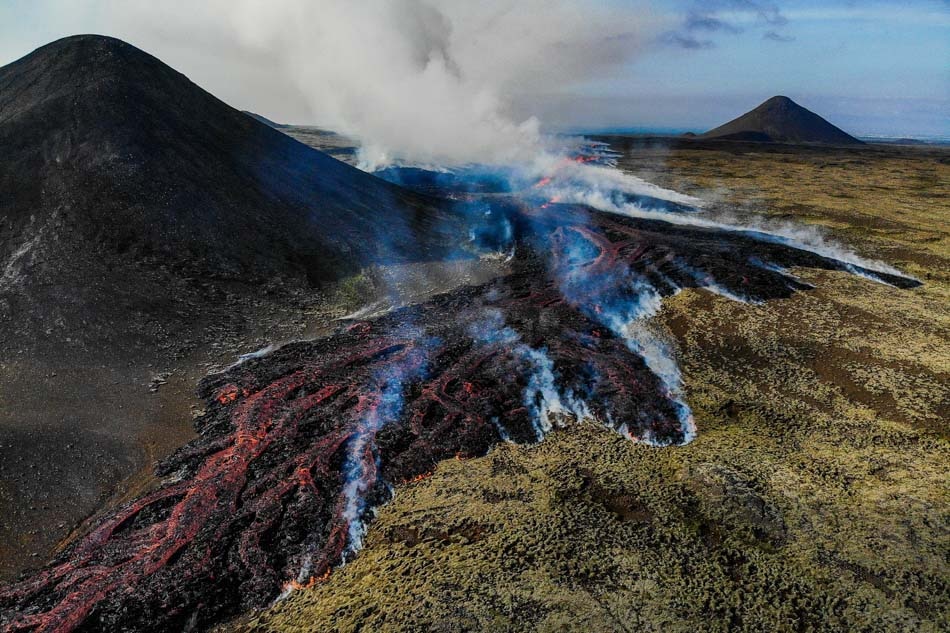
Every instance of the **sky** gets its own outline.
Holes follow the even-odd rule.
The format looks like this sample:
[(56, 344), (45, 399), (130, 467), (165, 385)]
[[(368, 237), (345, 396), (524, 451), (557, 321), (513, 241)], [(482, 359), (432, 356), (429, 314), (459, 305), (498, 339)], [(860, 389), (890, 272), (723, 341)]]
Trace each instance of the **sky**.
[[(658, 46), (624, 67), (622, 82), (597, 81), (588, 86), (585, 95), (623, 98), (632, 108), (625, 113), (619, 103), (601, 105), (600, 116), (619, 126), (627, 116), (649, 126), (710, 127), (731, 113), (739, 114), (771, 95), (783, 93), (854, 133), (866, 135), (950, 135), (950, 2), (921, 0), (847, 2), (802, 0), (754, 4), (777, 7), (779, 13), (770, 22), (754, 11), (722, 11), (717, 16), (724, 24), (718, 28), (702, 28), (703, 22), (694, 21), (693, 28), (679, 29), (666, 46)], [(680, 2), (663, 2), (670, 13), (690, 5)]]
[[(267, 3), (250, 0), (168, 0), (159, 4), (142, 0), (0, 0), (0, 66), (62, 36), (91, 32), (116, 36), (152, 53), (235, 107), (256, 111), (278, 121), (344, 127), (374, 125), (370, 118), (355, 120), (340, 109), (353, 106), (356, 95), (384, 108), (401, 108), (399, 71), (372, 73), (401, 48), (388, 31), (428, 40), (422, 51), (431, 67), (433, 49), (448, 82), (464, 82), (464, 89), (443, 100), (437, 91), (447, 80), (431, 77), (429, 66), (422, 87), (427, 103), (407, 98), (405, 107), (432, 120), (427, 108), (464, 108), (467, 100), (488, 99), (488, 106), (468, 114), (477, 118), (502, 112), (516, 124), (535, 116), (543, 129), (656, 128), (704, 130), (725, 122), (777, 94), (785, 94), (855, 135), (950, 137), (950, 3), (946, 0), (863, 1), (765, 0), (484, 0), (380, 0), (370, 2), (283, 0)], [(343, 71), (384, 85), (374, 93), (341, 84)], [(335, 86), (352, 99), (327, 99), (328, 86)], [(392, 7), (413, 6), (411, 23)], [(371, 35), (357, 45), (345, 36), (362, 37), (368, 21)], [(447, 118), (444, 126), (465, 127), (464, 119)], [(377, 20), (366, 16), (376, 6)], [(344, 21), (360, 27), (348, 30)]]

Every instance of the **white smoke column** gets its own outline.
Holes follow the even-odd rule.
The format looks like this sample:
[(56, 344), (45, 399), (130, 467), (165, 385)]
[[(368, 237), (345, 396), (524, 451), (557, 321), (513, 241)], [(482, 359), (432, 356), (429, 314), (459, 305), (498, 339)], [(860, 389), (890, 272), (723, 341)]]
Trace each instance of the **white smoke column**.
[(586, 0), (343, 0), (212, 0), (200, 3), (171, 0), (159, 3), (143, 0), (99, 0), (118, 34), (134, 33), (133, 43), (155, 46), (155, 52), (187, 42), (192, 51), (207, 41), (207, 56), (245, 57), (248, 65), (262, 62), (305, 97), (318, 123), (359, 140), (367, 168), (385, 164), (394, 158), (425, 164), (507, 164), (532, 160), (546, 142), (539, 133), (537, 119), (513, 120), (508, 113), (513, 98), (524, 104), (604, 76), (623, 65), (668, 25), (638, 1)]
[[(182, 68), (215, 58), (222, 72), (244, 78), (248, 67), (257, 65), (254, 82), (271, 86), (291, 84), (309, 104), (316, 120), (361, 142), (363, 166), (372, 169), (394, 160), (432, 165), (484, 164), (525, 166), (544, 177), (565, 154), (562, 142), (540, 135), (538, 120), (515, 121), (507, 114), (509, 101), (531, 95), (536, 100), (609, 75), (671, 26), (666, 18), (652, 14), (644, 2), (633, 0), (381, 0), (209, 0), (199, 3), (183, 0), (96, 0), (85, 4), (43, 0), (50, 11), (101, 15), (108, 30), (158, 54), (181, 52)], [(701, 208), (702, 202), (612, 169), (579, 164), (567, 178), (558, 178), (551, 197), (639, 217), (658, 217), (676, 223), (761, 233), (762, 237), (827, 256), (852, 265), (898, 275), (898, 271), (879, 262), (869, 262), (825, 239), (811, 227), (740, 225), (728, 220), (661, 214), (617, 198), (624, 193), (640, 194)]]

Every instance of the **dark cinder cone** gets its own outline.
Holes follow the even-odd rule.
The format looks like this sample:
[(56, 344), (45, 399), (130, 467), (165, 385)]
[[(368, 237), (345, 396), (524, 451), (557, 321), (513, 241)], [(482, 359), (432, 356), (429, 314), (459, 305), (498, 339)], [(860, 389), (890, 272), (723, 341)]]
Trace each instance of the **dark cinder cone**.
[(740, 140), (766, 142), (831, 144), (836, 145), (854, 145), (863, 143), (814, 113), (799, 105), (786, 96), (776, 96), (769, 99), (751, 111), (721, 126), (702, 134), (698, 138), (709, 139)]

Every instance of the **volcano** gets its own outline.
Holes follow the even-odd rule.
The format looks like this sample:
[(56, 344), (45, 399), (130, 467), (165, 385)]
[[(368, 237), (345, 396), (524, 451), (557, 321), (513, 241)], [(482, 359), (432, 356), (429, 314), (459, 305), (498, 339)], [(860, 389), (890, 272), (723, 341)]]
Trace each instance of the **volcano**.
[(859, 145), (863, 143), (832, 124), (820, 116), (801, 106), (786, 96), (776, 96), (767, 100), (751, 111), (697, 137), (703, 139), (713, 139), (789, 143), (809, 143), (839, 145)]
[(63, 39), (43, 47), (0, 70), (0, 214), (5, 222), (0, 237), (0, 258), (7, 263), (2, 287), (8, 290), (27, 278), (30, 285), (78, 286), (71, 279), (87, 274), (83, 267), (125, 268), (143, 260), (188, 275), (255, 282), (281, 276), (320, 286), (369, 263), (444, 255), (453, 234), (453, 219), (423, 197), (391, 185), (329, 157), (224, 104), (157, 59), (119, 40), (88, 35)]
[[(563, 157), (548, 173), (515, 178), (490, 169), (491, 178), (472, 170), (428, 172), (420, 167), (394, 167), (386, 173), (399, 187), (344, 166), (223, 105), (153, 58), (112, 39), (82, 37), (56, 43), (4, 70), (11, 102), (35, 104), (31, 109), (4, 105), (2, 121), (28, 135), (36, 125), (54, 126), (16, 149), (40, 177), (6, 182), (16, 193), (9, 215), (20, 236), (34, 225), (26, 213), (31, 201), (49, 218), (70, 222), (77, 247), (134, 257), (162, 257), (168, 266), (222, 276), (294, 273), (316, 284), (361, 263), (450, 256), (456, 249), (508, 259), (509, 269), (490, 282), (467, 285), (372, 319), (345, 319), (332, 335), (286, 345), (206, 377), (197, 388), (207, 410), (194, 421), (197, 437), (157, 465), (154, 488), (97, 515), (89, 528), (44, 567), (0, 588), (0, 626), (4, 631), (207, 630), (235, 615), (270, 604), (282, 594), (322, 581), (360, 549), (366, 525), (399, 484), (426, 476), (441, 459), (483, 455), (499, 442), (538, 443), (555, 427), (585, 418), (631, 440), (658, 447), (684, 445), (697, 433), (670, 345), (646, 324), (665, 298), (685, 289), (703, 289), (744, 303), (776, 300), (810, 288), (790, 271), (798, 266), (850, 272), (903, 289), (920, 284), (892, 271), (829, 255), (780, 235), (704, 220), (686, 197), (639, 181), (645, 195), (591, 189), (626, 182), (602, 152)], [(47, 263), (37, 258), (12, 281), (27, 286)], [(77, 87), (46, 79), (48, 66), (65, 78), (86, 77)], [(32, 110), (61, 115), (50, 123)], [(102, 116), (93, 105), (111, 104)]]
[[(52, 547), (75, 521), (93, 511), (120, 481), (146, 465), (145, 444), (155, 444), (157, 425), (175, 431), (176, 424), (160, 422), (160, 397), (131, 391), (161, 372), (196, 373), (211, 346), (256, 335), (261, 318), (295, 309), (299, 301), (370, 264), (443, 258), (454, 247), (462, 230), (458, 218), (428, 197), (399, 188), (327, 156), (228, 106), (151, 55), (109, 36), (82, 35), (53, 42), (0, 69), (0, 326), (0, 392), (18, 401), (18, 407), (0, 407), (0, 474), (9, 491), (0, 497), (0, 540), (22, 543), (12, 535), (38, 531), (38, 536), (0, 555), (0, 576)], [(115, 401), (116, 384), (126, 384), (121, 401)], [(25, 508), (40, 505), (49, 509), (36, 515)]]

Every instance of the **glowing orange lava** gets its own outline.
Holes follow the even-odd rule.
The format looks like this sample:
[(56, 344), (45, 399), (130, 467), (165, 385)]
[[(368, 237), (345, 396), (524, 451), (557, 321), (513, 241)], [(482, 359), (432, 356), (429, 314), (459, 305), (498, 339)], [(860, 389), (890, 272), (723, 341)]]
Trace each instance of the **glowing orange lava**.
[(215, 399), (222, 405), (233, 402), (239, 397), (239, 391), (237, 387), (233, 385), (227, 385), (219, 391)]
[(433, 476), (433, 472), (429, 471), (429, 472), (422, 473), (411, 478), (402, 481), (402, 483), (407, 485), (417, 483), (421, 481), (425, 480)]
[(306, 583), (302, 583), (296, 580), (292, 580), (286, 583), (283, 588), (285, 592), (312, 588), (317, 584), (327, 582), (331, 575), (331, 569), (328, 568), (324, 574), (318, 577), (310, 576)]

